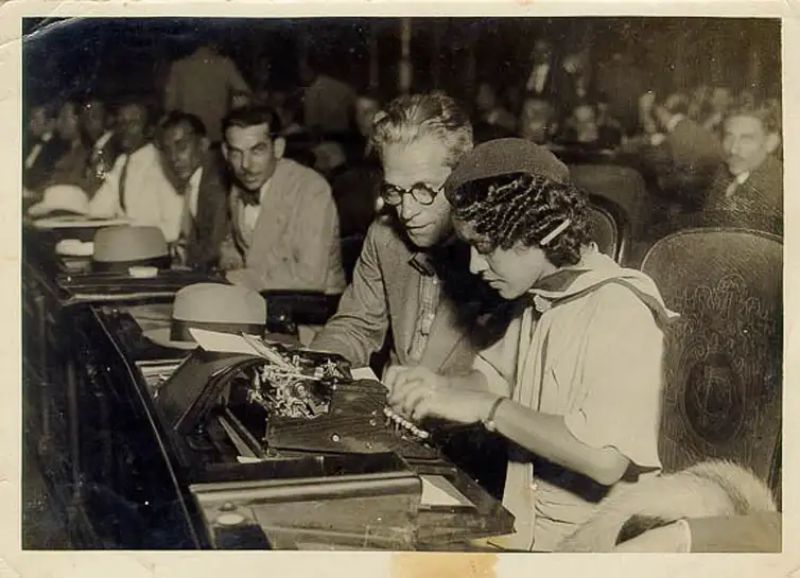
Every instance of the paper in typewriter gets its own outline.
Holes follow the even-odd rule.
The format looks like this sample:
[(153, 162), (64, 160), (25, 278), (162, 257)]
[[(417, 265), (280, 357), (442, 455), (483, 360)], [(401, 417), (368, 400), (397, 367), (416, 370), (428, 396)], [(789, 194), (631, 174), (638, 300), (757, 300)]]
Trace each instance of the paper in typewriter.
[(474, 507), (474, 504), (455, 488), (449, 480), (441, 475), (422, 475), (422, 489), (421, 504), (424, 506), (457, 506)]

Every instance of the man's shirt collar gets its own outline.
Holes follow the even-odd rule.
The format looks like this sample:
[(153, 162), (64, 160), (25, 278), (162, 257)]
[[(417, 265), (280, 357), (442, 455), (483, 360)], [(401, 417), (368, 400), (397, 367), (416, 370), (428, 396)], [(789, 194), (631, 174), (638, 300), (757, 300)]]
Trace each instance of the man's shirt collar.
[(433, 276), (437, 275), (437, 264), (442, 264), (446, 265), (448, 260), (452, 260), (454, 248), (457, 248), (458, 243), (458, 239), (456, 235), (451, 233), (445, 240), (433, 247), (427, 250), (419, 250), (413, 254), (408, 263), (421, 274), (425, 276)]
[(239, 191), (239, 197), (244, 204), (247, 205), (259, 206), (262, 202), (269, 188), (272, 178), (271, 176), (260, 188), (257, 195), (256, 192), (249, 191), (241, 187), (237, 187)]

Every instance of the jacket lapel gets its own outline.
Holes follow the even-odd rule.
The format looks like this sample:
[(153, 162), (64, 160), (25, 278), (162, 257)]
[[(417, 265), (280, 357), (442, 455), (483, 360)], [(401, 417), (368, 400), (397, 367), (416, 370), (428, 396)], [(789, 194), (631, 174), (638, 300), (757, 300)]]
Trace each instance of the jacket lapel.
[(393, 337), (397, 341), (395, 347), (399, 354), (401, 363), (405, 363), (408, 358), (416, 325), (416, 320), (419, 307), (419, 291), (420, 275), (409, 263), (407, 258), (397, 262), (397, 272), (401, 271), (405, 268), (411, 268), (408, 275), (398, 276), (400, 280), (405, 276), (405, 283), (387, 282), (386, 287), (390, 290), (394, 287), (402, 287), (398, 294), (397, 304), (398, 318), (391, 321)]
[(453, 302), (444, 296), (440, 300), (432, 326), (427, 345), (420, 364), (436, 371), (442, 368), (459, 343), (467, 337), (466, 329), (460, 326)]

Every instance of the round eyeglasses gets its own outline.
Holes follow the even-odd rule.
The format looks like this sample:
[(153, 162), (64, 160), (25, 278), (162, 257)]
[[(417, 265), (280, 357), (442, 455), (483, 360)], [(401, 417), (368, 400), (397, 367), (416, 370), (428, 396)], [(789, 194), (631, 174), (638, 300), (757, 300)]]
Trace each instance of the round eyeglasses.
[(405, 189), (392, 184), (384, 183), (381, 195), (385, 203), (390, 206), (398, 206), (402, 201), (403, 195), (408, 194), (417, 202), (422, 205), (431, 205), (438, 194), (442, 189), (444, 185), (440, 185), (438, 188), (434, 188), (424, 183), (416, 183), (409, 189)]

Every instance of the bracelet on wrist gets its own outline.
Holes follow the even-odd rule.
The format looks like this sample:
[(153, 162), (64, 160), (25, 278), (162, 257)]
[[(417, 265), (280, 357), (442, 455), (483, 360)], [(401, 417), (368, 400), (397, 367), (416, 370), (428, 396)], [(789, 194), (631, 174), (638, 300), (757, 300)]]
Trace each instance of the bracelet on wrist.
[(488, 432), (495, 432), (497, 428), (496, 424), (494, 420), (497, 411), (499, 407), (507, 398), (500, 396), (493, 402), (487, 414), (486, 418), (481, 421)]

